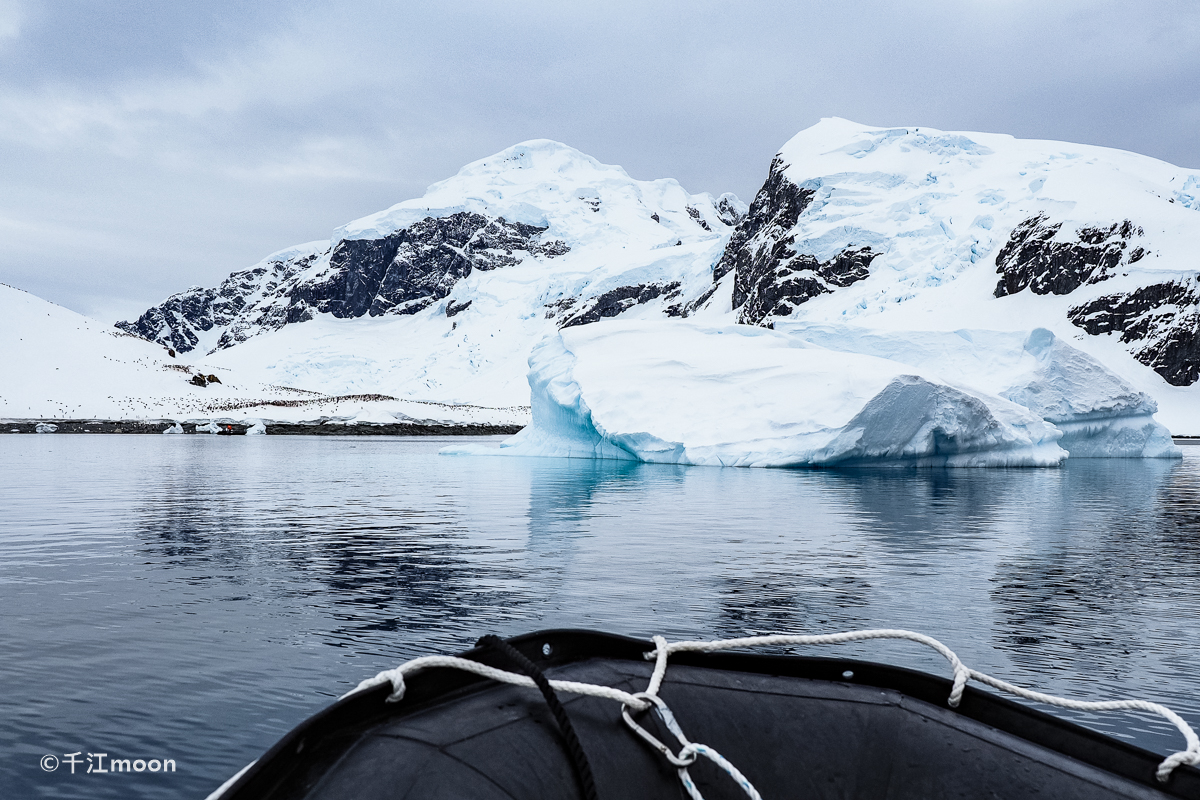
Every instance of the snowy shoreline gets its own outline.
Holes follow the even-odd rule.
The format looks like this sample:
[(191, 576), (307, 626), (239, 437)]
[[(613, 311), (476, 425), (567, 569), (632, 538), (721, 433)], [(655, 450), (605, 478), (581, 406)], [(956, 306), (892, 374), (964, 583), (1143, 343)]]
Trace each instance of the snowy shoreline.
[[(473, 436), (514, 435), (522, 429), (522, 425), (499, 425), (478, 423), (448, 424), (341, 422), (334, 421), (301, 423), (223, 419), (185, 420), (161, 419), (147, 420), (63, 419), (0, 419), (0, 434), (31, 434), (44, 433), (67, 434), (99, 433), (106, 434), (162, 434), (177, 425), (182, 429), (178, 433), (197, 434), (244, 435), (258, 423), (262, 423), (263, 433), (271, 435), (344, 436)], [(214, 425), (218, 430), (203, 430)]]

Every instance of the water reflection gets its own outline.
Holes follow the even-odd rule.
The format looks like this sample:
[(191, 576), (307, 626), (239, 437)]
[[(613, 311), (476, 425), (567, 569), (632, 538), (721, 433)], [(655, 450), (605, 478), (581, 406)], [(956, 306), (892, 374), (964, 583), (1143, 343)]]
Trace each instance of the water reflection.
[(719, 617), (715, 620), (714, 629), (718, 637), (727, 638), (795, 631), (859, 629), (868, 623), (871, 585), (862, 577), (855, 574), (827, 574), (827, 570), (806, 571), (797, 563), (797, 569), (762, 570), (748, 575), (724, 578), (719, 587)]
[(928, 469), (902, 474), (890, 469), (855, 469), (835, 473), (839, 482), (845, 486), (864, 532), (889, 547), (935, 549), (946, 546), (946, 538), (995, 526), (1005, 509), (1012, 507), (1015, 497), (1028, 495), (1035, 483), (1043, 493), (1047, 484), (1053, 486), (1060, 478), (1059, 471), (1041, 470), (1000, 470)]
[[(1200, 722), (1200, 581), (1200, 448), (1183, 462), (1072, 462), (1063, 470), (726, 470), (598, 461), (437, 457), (438, 443), (323, 439), (196, 437), (12, 438), (20, 457), (0, 462), (0, 580), (8, 613), (0, 630), (0, 665), (18, 713), (0, 721), (0, 743), (36, 757), (82, 733), (91, 738), (63, 752), (102, 744), (116, 751), (154, 745), (187, 754), (188, 771), (170, 786), (98, 787), (100, 797), (200, 797), (287, 729), (361, 678), (417, 654), (457, 650), (482, 633), (577, 626), (687, 638), (908, 626), (952, 642), (973, 666), (1059, 692), (1163, 695)], [(0, 776), (22, 795), (69, 796), (36, 772), (0, 762)], [(937, 660), (874, 644), (836, 652), (943, 671)], [(1123, 721), (1095, 718), (1089, 724), (1117, 726), (1148, 746), (1170, 748), (1174, 741)], [(60, 486), (55, 504), (43, 503), (47, 486)], [(44, 675), (56, 676), (55, 693), (43, 692)]]

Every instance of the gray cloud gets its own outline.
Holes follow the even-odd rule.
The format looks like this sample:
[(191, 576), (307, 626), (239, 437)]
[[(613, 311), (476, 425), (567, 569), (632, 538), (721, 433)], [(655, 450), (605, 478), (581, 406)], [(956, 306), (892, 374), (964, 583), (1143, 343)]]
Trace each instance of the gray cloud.
[(775, 149), (799, 130), (831, 114), (878, 125), (917, 125), (1070, 140), (1136, 150), (1186, 166), (1200, 167), (1200, 7), (1187, 0), (1144, 2), (985, 0), (658, 4), (459, 3), (421, 4), (342, 2), (333, 7), (292, 3), (0, 2), (0, 279), (104, 320), (131, 314), (189, 284), (209, 284), (279, 248), (328, 235), (335, 226), (420, 193), (464, 164), (529, 137), (557, 138), (641, 178), (676, 177), (689, 189), (754, 195)]

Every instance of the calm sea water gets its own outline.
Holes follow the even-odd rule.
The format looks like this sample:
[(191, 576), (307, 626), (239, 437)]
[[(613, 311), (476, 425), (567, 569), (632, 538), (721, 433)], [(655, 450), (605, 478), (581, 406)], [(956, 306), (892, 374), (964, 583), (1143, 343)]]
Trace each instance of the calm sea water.
[[(508, 635), (549, 627), (578, 626), (632, 634), (690, 638), (887, 626), (916, 629), (943, 639), (970, 665), (1007, 679), (1078, 697), (1136, 696), (1163, 701), (1200, 726), (1200, 447), (1182, 461), (1076, 461), (1059, 470), (794, 471), (677, 467), (571, 460), (438, 457), (447, 440), (379, 438), (77, 436), (0, 437), (0, 793), (1, 797), (201, 798), (289, 729), (364, 678), (416, 655), (458, 651), (488, 631)], [(70, 774), (67, 764), (45, 773), (39, 759), (75, 753), (176, 761), (174, 774)], [(944, 664), (907, 643), (874, 643), (823, 650), (947, 673)], [(1166, 753), (1181, 741), (1171, 730), (1139, 718), (1095, 717), (1084, 721)]]

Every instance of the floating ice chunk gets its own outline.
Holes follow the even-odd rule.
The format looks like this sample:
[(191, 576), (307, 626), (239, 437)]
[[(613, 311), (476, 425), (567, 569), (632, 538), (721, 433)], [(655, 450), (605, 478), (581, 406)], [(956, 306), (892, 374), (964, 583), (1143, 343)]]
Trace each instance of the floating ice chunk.
[(245, 435), (265, 435), (267, 431), (265, 422), (261, 420), (257, 420), (245, 431)]
[(52, 433), (57, 432), (58, 426), (51, 423), (44, 423), (38, 422), (35, 428), (35, 432), (39, 434)]
[(185, 432), (184, 427), (179, 423), (177, 422), (172, 425), (167, 427), (163, 432), (163, 434), (184, 434)]
[(961, 386), (953, 386), (904, 364), (867, 355), (834, 352), (781, 333), (750, 326), (705, 327), (688, 323), (614, 322), (565, 330), (540, 342), (529, 359), (533, 423), (497, 450), (460, 446), (443, 452), (628, 459), (652, 462), (734, 466), (805, 466), (887, 462), (935, 466), (1056, 466), (1068, 455), (1056, 443), (1062, 432), (1017, 404)]
[(197, 425), (195, 428), (195, 433), (218, 434), (221, 430), (220, 426), (214, 422), (210, 422), (204, 425)]

